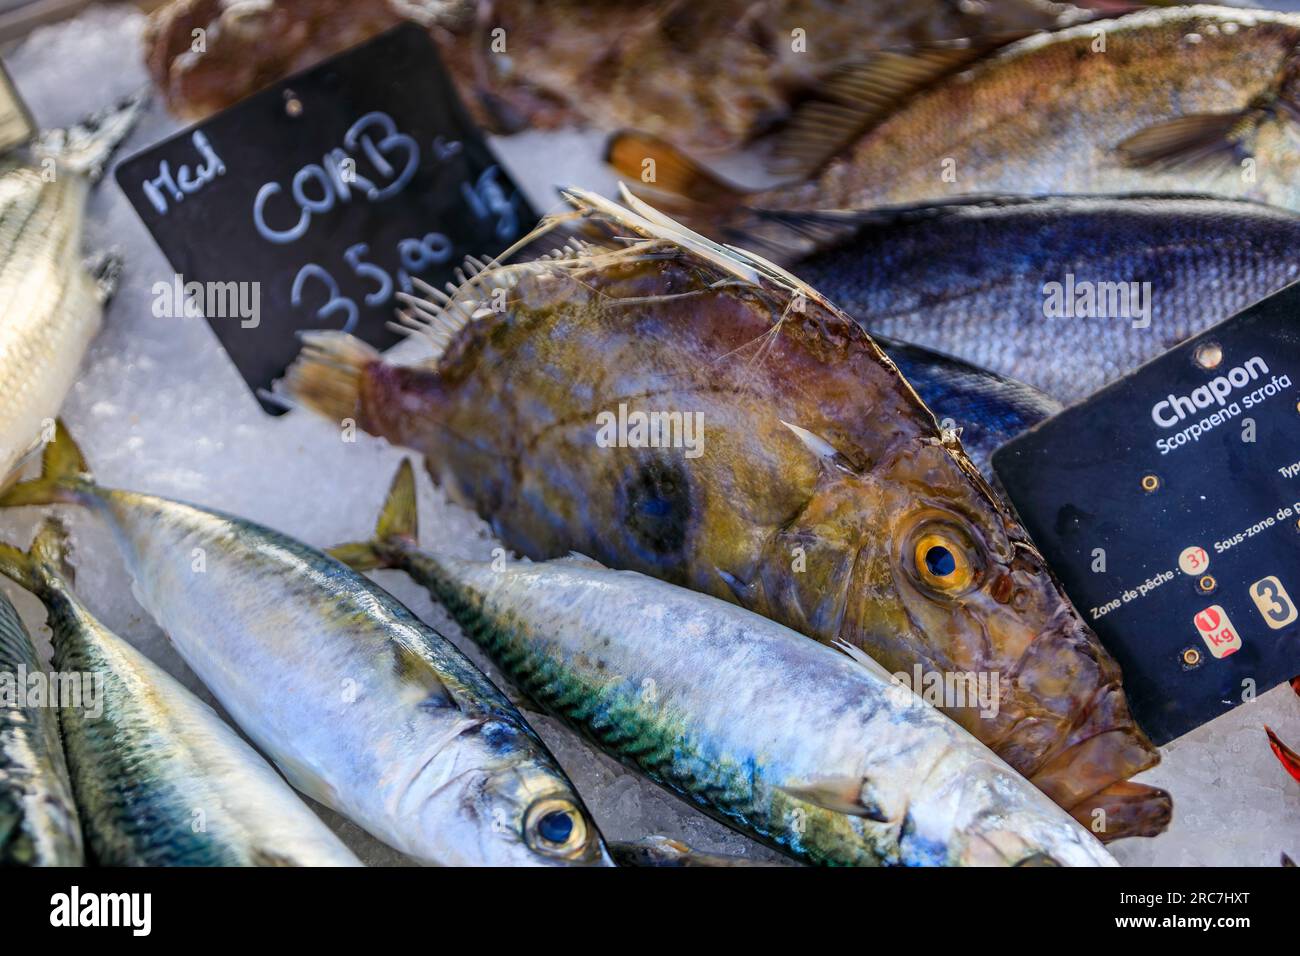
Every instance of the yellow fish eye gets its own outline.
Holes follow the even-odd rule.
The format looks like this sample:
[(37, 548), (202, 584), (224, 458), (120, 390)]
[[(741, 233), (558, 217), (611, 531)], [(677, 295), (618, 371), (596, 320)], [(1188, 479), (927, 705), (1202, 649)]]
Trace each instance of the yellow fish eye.
[(933, 530), (921, 535), (916, 541), (913, 555), (915, 572), (920, 581), (926, 585), (947, 594), (959, 593), (969, 588), (975, 580), (975, 572), (968, 546), (954, 534), (941, 530)]
[(577, 855), (585, 848), (588, 838), (588, 830), (584, 815), (580, 809), (570, 801), (559, 798), (537, 800), (528, 810), (525, 818), (524, 835), (527, 845), (534, 851), (558, 857), (569, 857)]

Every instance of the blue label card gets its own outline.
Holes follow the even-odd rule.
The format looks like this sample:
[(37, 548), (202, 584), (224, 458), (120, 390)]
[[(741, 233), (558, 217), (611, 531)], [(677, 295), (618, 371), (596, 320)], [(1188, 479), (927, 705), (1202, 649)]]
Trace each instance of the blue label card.
[(1078, 607), (1123, 668), (1127, 693), (1137, 719), (1156, 743), (1164, 743), (1300, 673), (1300, 400), (1300, 284), (1295, 284), (1176, 348), (999, 449), (993, 464), (1030, 532)]
[[(539, 218), (502, 168), (464, 110), (426, 32), (409, 23), (274, 86), (120, 163), (115, 178), (176, 271), (155, 284), (155, 312), (165, 316), (204, 316), (253, 391), (267, 389), (298, 353), (301, 330), (343, 329), (382, 349), (400, 337), (389, 325), (415, 276), (441, 288), (468, 255), (491, 258), (530, 230)], [(262, 400), (268, 413), (281, 411), (272, 401)]]

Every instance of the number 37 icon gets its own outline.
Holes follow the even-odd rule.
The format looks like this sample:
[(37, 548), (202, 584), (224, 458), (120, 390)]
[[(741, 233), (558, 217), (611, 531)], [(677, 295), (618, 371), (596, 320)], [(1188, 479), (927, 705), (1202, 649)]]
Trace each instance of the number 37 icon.
[(1270, 576), (1256, 582), (1250, 586), (1250, 594), (1259, 612), (1271, 629), (1281, 629), (1296, 621), (1299, 615), (1293, 601), (1277, 577)]

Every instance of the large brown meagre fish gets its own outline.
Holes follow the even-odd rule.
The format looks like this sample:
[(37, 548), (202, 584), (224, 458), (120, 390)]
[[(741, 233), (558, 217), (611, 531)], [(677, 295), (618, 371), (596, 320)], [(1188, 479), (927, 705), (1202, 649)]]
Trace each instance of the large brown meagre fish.
[[(612, 567), (636, 570), (741, 604), (824, 642), (844, 640), (865, 650), (891, 671), (982, 674), (999, 682), (996, 708), (947, 699), (945, 711), (1102, 837), (1158, 833), (1170, 819), (1168, 794), (1125, 781), (1159, 759), (1129, 715), (1118, 667), (1072, 607), (1026, 534), (882, 351), (858, 324), (797, 279), (757, 257), (712, 244), (628, 196), (634, 213), (585, 192), (568, 196), (590, 222), (608, 222), (625, 241), (579, 247), (568, 256), (478, 270), (441, 307), (416, 305), (442, 354), (428, 366), (396, 367), (342, 333), (315, 333), (286, 379), (287, 392), (308, 406), (425, 453), (433, 477), (488, 520), (507, 545), (536, 560), (579, 550)], [(670, 414), (681, 427), (652, 441), (632, 430), (615, 436), (610, 420), (653, 412)]]
[(791, 231), (764, 219), (763, 210), (863, 209), (991, 193), (1044, 194), (1202, 192), (1228, 198), (1248, 198), (1299, 211), (1300, 14), (1198, 5), (1146, 10), (1031, 37), (1004, 48), (882, 114), (876, 101), (880, 80), (871, 72), (843, 79), (825, 104), (814, 102), (792, 122), (781, 153), (806, 160), (813, 175), (762, 191), (741, 193), (659, 142), (631, 133), (610, 143), (610, 160), (623, 174), (647, 181), (646, 188), (689, 197), (691, 222), (710, 234), (775, 239), (783, 261), (809, 248), (791, 241)]

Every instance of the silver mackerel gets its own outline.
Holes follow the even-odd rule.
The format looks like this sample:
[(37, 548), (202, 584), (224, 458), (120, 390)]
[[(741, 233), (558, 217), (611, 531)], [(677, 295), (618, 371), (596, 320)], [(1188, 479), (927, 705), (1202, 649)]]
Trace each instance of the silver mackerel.
[(334, 553), (358, 566), (404, 568), (444, 604), (461, 625), (531, 697), (611, 754), (711, 815), (806, 862), (829, 865), (1114, 865), (1103, 846), (1051, 800), (955, 723), (900, 686), (862, 652), (841, 653), (738, 606), (633, 572), (614, 571), (577, 556), (540, 563), (495, 564), (439, 557), (418, 548), (413, 473), (408, 461), (399, 470), (373, 542), (341, 546)]
[(61, 427), (43, 457), (43, 477), (14, 486), (0, 501), (0, 506), (65, 502), (88, 506), (110, 524), (135, 582), (137, 597), (171, 638), (182, 656), (237, 723), (298, 789), (348, 817), (391, 846), (429, 865), (612, 865), (597, 831), (560, 767), (511, 703), (457, 649), (368, 579), (314, 548), (252, 522), (161, 497), (100, 487), (91, 480), (77, 446)]

